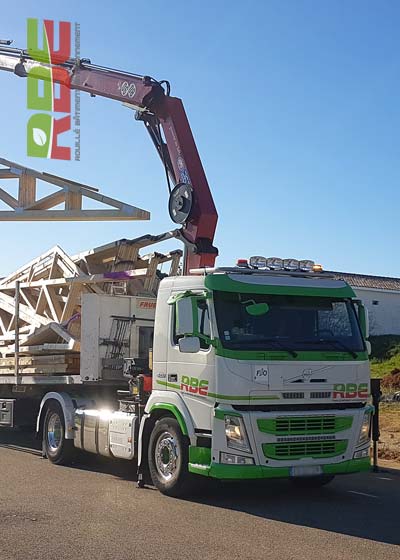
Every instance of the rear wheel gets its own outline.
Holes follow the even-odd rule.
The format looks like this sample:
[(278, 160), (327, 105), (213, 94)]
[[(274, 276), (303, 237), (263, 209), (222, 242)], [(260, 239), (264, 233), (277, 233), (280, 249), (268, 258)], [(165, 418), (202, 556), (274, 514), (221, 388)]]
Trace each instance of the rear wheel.
[(165, 417), (157, 421), (154, 427), (150, 437), (148, 453), (148, 461), (150, 473), (153, 483), (161, 492), (167, 495), (175, 497), (181, 497), (188, 494), (194, 490), (194, 476), (188, 470), (188, 443), (180, 428), (178, 423), (175, 418)]
[(320, 476), (304, 477), (292, 478), (290, 479), (295, 486), (302, 488), (318, 488), (323, 486), (329, 483), (334, 479), (334, 475), (322, 475)]
[(43, 431), (43, 442), (44, 450), (48, 459), (55, 464), (62, 465), (70, 463), (74, 457), (75, 449), (73, 444), (73, 440), (65, 440), (65, 423), (63, 411), (59, 403), (55, 402), (51, 402), (48, 406), (44, 422)]

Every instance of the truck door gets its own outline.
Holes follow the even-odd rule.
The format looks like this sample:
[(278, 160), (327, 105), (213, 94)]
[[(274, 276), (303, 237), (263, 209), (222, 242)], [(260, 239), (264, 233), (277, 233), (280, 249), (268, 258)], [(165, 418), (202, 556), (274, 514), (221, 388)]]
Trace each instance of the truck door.
[[(171, 329), (168, 347), (167, 379), (169, 388), (175, 389), (182, 394), (183, 398), (191, 400), (191, 410), (198, 403), (206, 401), (210, 387), (214, 385), (214, 350), (211, 344), (212, 332), (209, 303), (206, 297), (201, 294), (197, 294), (184, 298), (190, 301), (193, 315), (193, 319), (189, 327), (187, 320), (182, 318), (182, 308), (178, 294), (174, 304), (170, 306)], [(179, 346), (179, 340), (186, 336), (199, 337), (200, 347), (197, 352), (182, 352)], [(191, 328), (192, 332), (188, 332)]]

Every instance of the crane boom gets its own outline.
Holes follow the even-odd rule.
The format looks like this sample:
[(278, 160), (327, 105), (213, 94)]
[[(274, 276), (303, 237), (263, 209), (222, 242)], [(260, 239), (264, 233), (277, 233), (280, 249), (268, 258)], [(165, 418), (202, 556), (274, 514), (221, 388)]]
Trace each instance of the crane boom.
[(169, 82), (160, 82), (148, 76), (144, 76), (92, 64), (88, 59), (69, 59), (65, 61), (54, 59), (50, 62), (40, 59), (40, 55), (25, 50), (0, 46), (0, 70), (12, 72), (18, 76), (44, 79), (42, 69), (50, 70), (49, 75), (54, 83), (59, 83), (61, 87), (87, 92), (93, 97), (100, 96), (120, 101), (136, 110), (136, 118), (143, 121), (162, 161), (166, 171), (168, 184), (172, 183), (169, 207), (171, 218), (177, 223), (182, 224), (181, 237), (186, 246), (185, 273), (194, 268), (213, 266), (218, 252), (213, 243), (218, 217), (213, 199), (182, 101), (178, 98), (169, 96)]

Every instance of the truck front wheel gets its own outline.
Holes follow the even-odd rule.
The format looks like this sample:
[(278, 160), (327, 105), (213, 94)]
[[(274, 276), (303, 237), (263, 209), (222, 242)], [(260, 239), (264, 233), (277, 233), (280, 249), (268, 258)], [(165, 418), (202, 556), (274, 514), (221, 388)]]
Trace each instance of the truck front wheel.
[(64, 465), (70, 463), (73, 458), (75, 449), (72, 440), (65, 440), (65, 426), (64, 415), (61, 407), (58, 402), (52, 402), (48, 405), (45, 417), (43, 429), (43, 442), (44, 450), (48, 459), (53, 463), (59, 465)]
[(169, 417), (164, 417), (157, 421), (154, 427), (150, 437), (148, 453), (148, 463), (151, 476), (154, 486), (164, 494), (174, 497), (181, 497), (190, 493), (194, 487), (194, 476), (188, 470), (188, 444), (185, 437), (182, 432), (176, 419)]

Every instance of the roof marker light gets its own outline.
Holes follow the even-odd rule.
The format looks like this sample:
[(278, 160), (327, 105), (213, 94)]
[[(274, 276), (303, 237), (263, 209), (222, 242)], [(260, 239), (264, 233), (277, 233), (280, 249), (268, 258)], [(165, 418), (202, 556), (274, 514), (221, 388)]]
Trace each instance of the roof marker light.
[(292, 259), (288, 258), (290, 259), (284, 259), (283, 264), (283, 268), (286, 270), (290, 271), (294, 271), (299, 270), (299, 261), (296, 259)]
[(301, 271), (308, 272), (312, 272), (315, 264), (314, 261), (310, 260), (300, 260), (299, 263), (299, 267)]
[(253, 256), (249, 258), (250, 266), (251, 267), (257, 269), (267, 268), (267, 260), (265, 257), (261, 256)]
[(272, 270), (282, 270), (283, 266), (283, 259), (275, 257), (271, 257), (267, 259), (266, 264), (267, 268), (268, 268)]

